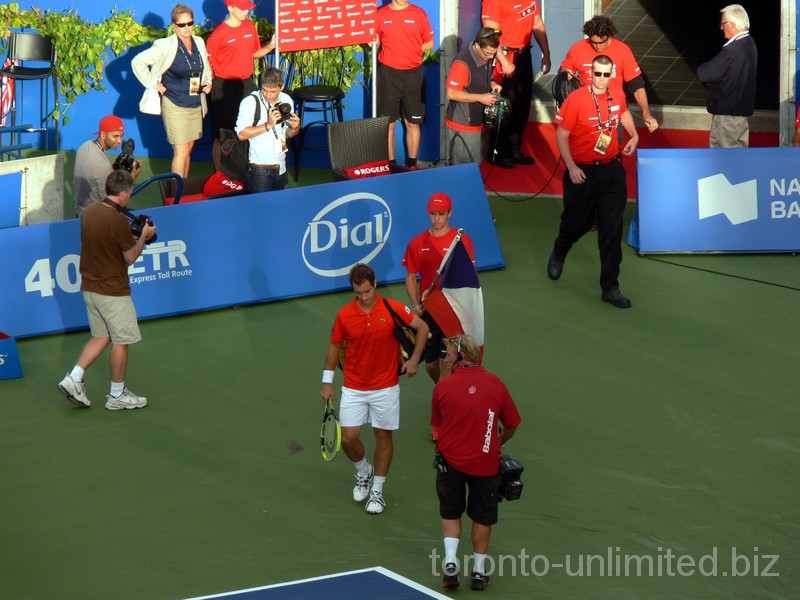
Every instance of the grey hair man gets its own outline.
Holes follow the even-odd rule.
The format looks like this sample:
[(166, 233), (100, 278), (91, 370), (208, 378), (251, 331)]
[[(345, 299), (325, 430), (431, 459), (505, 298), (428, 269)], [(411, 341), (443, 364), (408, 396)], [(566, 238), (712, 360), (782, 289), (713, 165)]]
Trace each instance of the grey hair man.
[(754, 41), (749, 32), (750, 22), (746, 11), (741, 5), (735, 4), (721, 9), (720, 28), (726, 41), (719, 53), (711, 60), (701, 65), (697, 70), (697, 78), (707, 86), (707, 110), (712, 116), (710, 131), (710, 148), (749, 147), (749, 126), (748, 117), (753, 113), (755, 101), (758, 52)]

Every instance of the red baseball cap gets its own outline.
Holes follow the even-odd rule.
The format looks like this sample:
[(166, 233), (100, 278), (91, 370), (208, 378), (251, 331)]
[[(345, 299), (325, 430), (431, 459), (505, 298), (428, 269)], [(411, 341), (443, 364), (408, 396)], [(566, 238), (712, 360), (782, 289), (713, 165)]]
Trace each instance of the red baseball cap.
[(124, 125), (122, 121), (119, 117), (113, 115), (109, 115), (102, 118), (99, 125), (99, 130), (94, 133), (98, 134), (102, 132), (114, 132), (119, 131), (124, 132)]
[(248, 0), (225, 0), (225, 6), (231, 6), (247, 11), (253, 9), (256, 5)]
[(436, 192), (429, 199), (427, 207), (427, 212), (436, 212), (445, 213), (452, 209), (452, 202), (450, 197), (446, 194), (442, 192)]

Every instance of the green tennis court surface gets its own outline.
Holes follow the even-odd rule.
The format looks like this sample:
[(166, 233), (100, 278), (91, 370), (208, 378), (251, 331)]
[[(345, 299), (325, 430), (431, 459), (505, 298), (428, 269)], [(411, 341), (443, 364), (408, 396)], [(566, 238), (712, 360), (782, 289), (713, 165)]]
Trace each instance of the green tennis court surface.
[[(498, 570), (482, 597), (508, 600), (799, 599), (800, 595), (800, 371), (798, 364), (800, 257), (787, 255), (638, 257), (625, 245), (620, 288), (634, 301), (631, 310), (620, 310), (600, 301), (596, 238), (589, 234), (571, 251), (559, 282), (547, 279), (546, 264), (557, 228), (561, 198), (519, 203), (491, 200), (507, 269), (480, 274), (486, 309), (486, 365), (507, 383), (524, 420), (505, 450), (525, 464), (523, 498), (502, 504), (489, 550)], [(143, 342), (132, 346), (127, 385), (150, 400), (145, 409), (112, 413), (101, 408), (109, 387), (106, 356), (85, 376), (92, 409), (78, 409), (55, 389), (85, 344), (87, 331), (18, 341), (25, 378), (0, 382), (0, 597), (16, 600), (73, 599), (155, 600), (181, 599), (369, 569), (378, 565), (431, 590), (441, 590), (440, 564), (430, 557), (443, 549), (428, 426), (432, 383), (424, 373), (401, 381), (401, 427), (395, 438), (395, 458), (385, 486), (386, 513), (373, 517), (351, 499), (354, 470), (342, 454), (327, 464), (320, 454), (320, 375), (334, 314), (353, 295), (339, 293), (143, 322)], [(379, 293), (404, 300), (403, 285), (380, 286)], [(470, 555), (467, 524), (457, 553)], [(351, 598), (380, 600), (382, 596), (358, 589)], [(459, 598), (475, 597), (463, 575)], [(369, 430), (363, 437), (370, 453), (374, 447)]]

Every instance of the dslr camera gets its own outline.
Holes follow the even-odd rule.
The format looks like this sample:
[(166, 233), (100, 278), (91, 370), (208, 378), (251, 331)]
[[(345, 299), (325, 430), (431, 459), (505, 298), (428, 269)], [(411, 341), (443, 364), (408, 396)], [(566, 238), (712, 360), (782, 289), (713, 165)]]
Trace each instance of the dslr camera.
[(493, 96), (495, 96), (495, 102), (493, 105), (484, 107), (484, 112), (483, 117), (484, 125), (488, 128), (496, 128), (507, 118), (511, 111), (511, 106), (509, 100), (496, 92), (492, 92)]
[(278, 124), (282, 123), (290, 118), (292, 114), (292, 108), (291, 104), (278, 102), (272, 107), (278, 110), (281, 115), (281, 117), (278, 122)]
[[(145, 224), (151, 225), (152, 227), (153, 224), (149, 216), (145, 215), (137, 215), (127, 214), (130, 221), (130, 226), (132, 234), (137, 238), (142, 236)], [(151, 238), (144, 241), (147, 245), (157, 240), (157, 233), (154, 233)]]
[(524, 470), (524, 466), (517, 460), (506, 454), (501, 456), (499, 471), (500, 481), (498, 491), (498, 501), (502, 501), (504, 498), (509, 501), (519, 499), (522, 493), (524, 484), (521, 479), (521, 475)]
[(130, 173), (132, 173), (135, 165), (135, 158), (133, 153), (135, 149), (135, 145), (134, 141), (131, 137), (130, 139), (123, 141), (121, 145), (121, 152), (118, 156), (113, 165), (113, 170), (125, 170)]

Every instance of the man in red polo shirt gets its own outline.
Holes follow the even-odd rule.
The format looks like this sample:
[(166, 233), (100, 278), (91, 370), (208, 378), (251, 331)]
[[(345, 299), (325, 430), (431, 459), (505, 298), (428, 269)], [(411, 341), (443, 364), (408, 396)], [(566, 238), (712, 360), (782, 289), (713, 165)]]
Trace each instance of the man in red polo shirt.
[(623, 82), (633, 95), (642, 112), (643, 119), (651, 133), (658, 128), (658, 122), (650, 112), (644, 78), (640, 68), (629, 46), (614, 37), (619, 32), (612, 20), (604, 16), (595, 16), (584, 24), (583, 31), (586, 38), (572, 45), (559, 69), (578, 77), (582, 85), (590, 85), (592, 78), (591, 67), (593, 59), (602, 53), (613, 61), (614, 69), (609, 87), (609, 92), (613, 99), (626, 97), (623, 88)]
[(425, 52), (431, 50), (434, 44), (434, 34), (428, 18), (423, 9), (404, 0), (393, 0), (377, 11), (377, 29), (379, 50), (377, 72), (377, 109), (379, 116), (390, 116), (388, 141), (390, 162), (395, 162), (395, 121), (402, 115), (404, 121), (407, 156), (406, 164), (412, 168), (416, 168), (421, 136), (421, 125), (425, 115), (425, 103), (423, 95), (423, 84), (422, 57)]
[[(320, 393), (324, 402), (333, 398), (333, 380), (340, 349), (346, 343), (343, 386), (339, 414), (342, 433), (341, 444), (343, 450), (357, 470), (353, 499), (360, 503), (367, 499), (365, 507), (367, 514), (381, 514), (386, 506), (382, 491), (393, 455), (392, 432), (399, 428), (399, 403), (398, 342), (394, 335), (395, 322), (386, 303), (416, 332), (416, 342), (413, 354), (400, 368), (409, 378), (416, 374), (428, 334), (428, 326), (406, 306), (392, 299), (384, 299), (376, 291), (375, 273), (369, 265), (358, 263), (350, 271), (350, 282), (356, 295), (354, 300), (340, 309), (335, 319), (325, 360)], [(372, 467), (367, 460), (364, 446), (360, 439), (361, 426), (368, 422), (372, 424), (376, 445)]]
[[(546, 269), (551, 280), (560, 279), (566, 256), (573, 244), (592, 228), (596, 220), (601, 266), (600, 282), (602, 290), (601, 300), (620, 308), (629, 308), (632, 302), (619, 291), (618, 275), (622, 256), (621, 244), (624, 212), (627, 200), (626, 173), (620, 161), (620, 153), (628, 157), (635, 151), (639, 138), (623, 96), (613, 97), (608, 91), (614, 65), (608, 56), (600, 55), (592, 61), (592, 83), (571, 93), (566, 99), (556, 117), (557, 128), (556, 141), (567, 168), (563, 176), (564, 206), (559, 231)], [(617, 139), (620, 122), (630, 138), (623, 148)]]
[(485, 589), (490, 579), (485, 567), (492, 526), (498, 519), (498, 473), (504, 445), (514, 435), (521, 420), (518, 410), (506, 386), (499, 378), (482, 367), (480, 346), (471, 335), (459, 335), (448, 339), (446, 360), (454, 373), (437, 384), (433, 394), (431, 424), (440, 428), (440, 438), (437, 444), (437, 464), (436, 487), (439, 503), (445, 553), (443, 584), (446, 589), (459, 588), (459, 569), (457, 551), (462, 531), (462, 516), (465, 510), (472, 521), (471, 537), (473, 548), (471, 589), (480, 591)]
[(548, 37), (538, 0), (483, 0), (481, 11), (482, 26), (501, 30), (501, 51), (497, 52), (496, 78), (502, 76), (503, 96), (507, 98), (511, 105), (510, 115), (498, 129), (497, 154), (491, 159), (494, 164), (503, 168), (515, 168), (517, 164), (532, 165), (535, 159), (519, 151), (523, 134), (528, 121), (533, 87), (533, 71), (531, 51), (531, 40), (533, 36), (542, 52), (541, 73), (548, 73), (551, 65)]
[(212, 127), (212, 158), (216, 171), (220, 170), (220, 130), (222, 128), (234, 130), (240, 104), (244, 97), (257, 89), (254, 79), (254, 60), (261, 58), (276, 48), (274, 38), (262, 47), (255, 25), (249, 19), (249, 13), (256, 5), (249, 0), (225, 0), (228, 16), (214, 30), (209, 37), (206, 45), (209, 61), (214, 74), (210, 103), (210, 112)]

